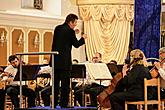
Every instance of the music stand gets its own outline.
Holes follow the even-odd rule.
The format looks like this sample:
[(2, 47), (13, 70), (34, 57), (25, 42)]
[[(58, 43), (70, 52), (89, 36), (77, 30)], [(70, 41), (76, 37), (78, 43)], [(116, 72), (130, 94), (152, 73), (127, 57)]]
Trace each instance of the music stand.
[[(52, 109), (54, 109), (54, 82), (53, 84), (54, 80), (54, 56), (59, 54), (59, 52), (56, 51), (52, 52), (31, 52), (25, 53), (27, 52), (23, 53), (17, 53), (15, 54), (20, 56), (20, 62), (22, 62), (22, 56), (27, 55), (50, 55), (53, 57), (51, 58), (52, 64)], [(22, 63), (20, 63), (20, 108), (22, 108), (22, 104), (21, 106), (22, 102), (22, 82), (21, 84), (22, 78)]]
[(86, 68), (84, 64), (74, 64), (72, 65), (71, 78), (86, 78), (86, 73), (85, 75), (86, 71)]
[[(33, 80), (34, 80), (37, 75), (40, 68), (40, 65), (22, 65), (22, 81)], [(14, 79), (14, 81), (20, 81), (20, 72), (19, 69)]]
[[(71, 78), (71, 83), (70, 86), (71, 86), (71, 90), (72, 90), (72, 78), (83, 78), (83, 84), (84, 84), (84, 78), (86, 78), (86, 67), (85, 67), (85, 64), (74, 64), (72, 65), (71, 75), (70, 78)], [(84, 105), (84, 97), (82, 98), (82, 101)], [(72, 95), (71, 95), (71, 100), (72, 100)], [(84, 92), (83, 92), (83, 96), (84, 96)], [(71, 102), (72, 102), (72, 101)], [(72, 103), (71, 104), (72, 104)]]

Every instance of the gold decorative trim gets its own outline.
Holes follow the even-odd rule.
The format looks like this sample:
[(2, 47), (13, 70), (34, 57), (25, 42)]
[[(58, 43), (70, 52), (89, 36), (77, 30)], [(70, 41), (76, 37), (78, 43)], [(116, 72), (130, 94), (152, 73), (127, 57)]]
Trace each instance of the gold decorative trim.
[(134, 4), (134, 0), (77, 0), (77, 5), (100, 5), (113, 4), (118, 4), (122, 5), (123, 3), (123, 5)]

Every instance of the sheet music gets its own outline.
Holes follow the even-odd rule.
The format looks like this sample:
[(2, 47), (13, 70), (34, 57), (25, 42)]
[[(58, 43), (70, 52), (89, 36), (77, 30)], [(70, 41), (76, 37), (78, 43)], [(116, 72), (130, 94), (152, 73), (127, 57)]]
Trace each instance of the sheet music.
[(85, 65), (87, 70), (89, 73), (90, 77), (95, 79), (95, 80), (99, 79), (97, 80), (106, 80), (110, 79), (108, 80), (112, 79), (112, 76), (106, 64), (104, 63), (86, 63)]

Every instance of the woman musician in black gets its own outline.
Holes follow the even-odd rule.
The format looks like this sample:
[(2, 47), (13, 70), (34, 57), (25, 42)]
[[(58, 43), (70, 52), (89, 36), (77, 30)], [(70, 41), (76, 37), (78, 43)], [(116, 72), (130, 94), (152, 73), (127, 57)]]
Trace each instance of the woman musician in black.
[[(147, 63), (145, 59), (144, 53), (139, 49), (134, 49), (136, 50), (132, 50), (130, 54), (130, 58), (131, 62), (133, 62), (131, 66), (130, 64), (128, 68), (128, 64), (125, 64), (123, 67), (122, 74), (123, 72), (123, 77), (120, 81), (120, 87), (121, 87), (125, 90), (121, 92), (116, 90), (109, 96), (112, 109), (115, 110), (124, 110), (124, 105), (125, 101), (130, 101), (143, 100), (144, 94), (144, 78), (151, 79), (151, 75), (148, 68), (147, 67)], [(135, 110), (137, 109), (136, 106), (132, 105), (129, 106), (129, 110)]]

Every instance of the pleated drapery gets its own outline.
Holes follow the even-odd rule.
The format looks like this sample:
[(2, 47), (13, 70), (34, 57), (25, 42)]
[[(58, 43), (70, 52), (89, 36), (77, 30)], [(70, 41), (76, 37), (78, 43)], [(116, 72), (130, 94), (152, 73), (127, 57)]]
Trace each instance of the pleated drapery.
[(119, 64), (123, 64), (128, 52), (129, 43), (130, 37), (130, 21), (132, 21), (134, 16), (134, 9), (133, 5), (81, 5), (83, 6), (79, 6), (80, 15), (82, 18), (84, 22), (84, 31), (87, 35), (88, 37), (86, 41), (86, 51), (88, 60), (91, 60), (95, 52), (100, 52), (102, 55), (103, 62), (107, 63), (111, 60), (116, 60)]

